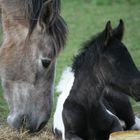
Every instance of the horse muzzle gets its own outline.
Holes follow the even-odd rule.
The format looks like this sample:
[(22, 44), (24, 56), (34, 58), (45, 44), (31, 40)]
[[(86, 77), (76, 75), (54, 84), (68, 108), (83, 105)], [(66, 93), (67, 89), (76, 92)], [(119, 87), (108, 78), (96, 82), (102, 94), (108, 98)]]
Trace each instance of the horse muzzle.
[(10, 114), (7, 119), (7, 121), (10, 126), (11, 127), (17, 130), (23, 129), (24, 130), (28, 131), (29, 133), (33, 133), (39, 131), (45, 126), (48, 121), (48, 120), (50, 117), (50, 115), (44, 113), (40, 113), (36, 116), (35, 116), (32, 114), (27, 114), (29, 115), (25, 114), (13, 113), (14, 114)]

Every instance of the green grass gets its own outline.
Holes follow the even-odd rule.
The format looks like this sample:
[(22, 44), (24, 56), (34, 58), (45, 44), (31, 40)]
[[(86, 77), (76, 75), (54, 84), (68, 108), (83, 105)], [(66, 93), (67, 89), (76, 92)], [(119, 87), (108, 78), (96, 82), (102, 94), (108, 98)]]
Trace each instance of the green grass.
[(63, 0), (62, 5), (62, 10), (63, 16), (65, 19), (68, 25), (69, 29), (69, 33), (67, 45), (65, 50), (63, 51), (58, 59), (57, 70), (57, 75), (56, 80), (57, 82), (60, 77), (60, 75), (62, 71), (67, 65), (71, 64), (73, 56), (77, 54), (78, 50), (81, 46), (82, 43), (87, 40), (93, 35), (103, 30), (105, 25), (108, 20), (111, 20), (114, 27), (119, 23), (119, 19), (122, 18), (125, 22), (126, 29), (125, 32), (124, 41), (129, 50), (133, 57), (138, 67), (140, 67), (140, 59), (138, 59), (140, 55), (140, 45), (139, 47), (140, 41), (140, 30), (139, 26), (140, 22), (140, 10), (139, 5), (120, 4), (108, 5), (102, 5), (98, 6), (93, 3), (94, 2), (87, 3), (83, 0), (69, 1)]
[[(96, 5), (94, 1), (82, 0), (72, 0), (74, 1), (66, 0), (62, 0), (62, 14), (67, 23), (69, 28), (69, 32), (68, 39), (66, 47), (62, 53), (60, 55), (57, 62), (56, 79), (56, 84), (59, 81), (61, 74), (65, 67), (69, 65), (71, 65), (73, 56), (77, 54), (78, 50), (81, 46), (81, 44), (87, 40), (93, 35), (103, 30), (107, 21), (111, 19), (113, 27), (117, 26), (121, 17), (124, 20), (126, 28), (125, 31), (124, 42), (128, 48), (138, 67), (140, 68), (140, 8), (140, 4), (134, 4), (134, 5), (126, 3), (124, 4), (100, 5)], [(1, 94), (0, 95), (0, 117), (6, 116), (8, 111), (7, 110), (7, 106)], [(133, 105), (137, 107), (140, 106), (140, 105), (134, 102)]]
[(6, 103), (3, 97), (2, 91), (0, 87), (0, 122), (6, 121), (5, 120), (6, 115), (7, 117), (8, 112), (8, 108)]

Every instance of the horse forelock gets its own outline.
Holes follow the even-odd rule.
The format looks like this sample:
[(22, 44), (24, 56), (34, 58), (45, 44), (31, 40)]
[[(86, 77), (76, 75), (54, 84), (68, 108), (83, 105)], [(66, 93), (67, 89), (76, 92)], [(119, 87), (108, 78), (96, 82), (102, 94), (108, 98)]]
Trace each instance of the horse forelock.
[(25, 6), (24, 4), (25, 8), (25, 15), (27, 20), (29, 24), (29, 34), (31, 35), (38, 21), (39, 14), (41, 10), (43, 4), (43, 0), (25, 0)]
[[(31, 35), (36, 25), (39, 20), (43, 20), (43, 17), (45, 21), (44, 22), (46, 21), (49, 26), (50, 23), (48, 22), (51, 22), (49, 18), (51, 17), (52, 20), (54, 18), (55, 20), (55, 16), (58, 15), (58, 14), (60, 10), (60, 2), (57, 2), (60, 0), (25, 0), (24, 4), (26, 5), (24, 5), (25, 9), (25, 16), (28, 21), (30, 29), (29, 27), (29, 34)], [(42, 16), (46, 15), (43, 13), (48, 12), (45, 17)], [(53, 7), (52, 8), (50, 3), (53, 3)], [(52, 10), (51, 14), (49, 10), (50, 9)]]
[[(4, 41), (3, 46), (6, 46), (6, 48), (10, 48), (8, 43), (11, 42), (15, 45), (12, 49), (16, 51), (17, 48), (20, 48), (20, 53), (21, 51), (23, 56), (31, 52), (32, 50), (36, 50), (41, 46), (45, 49), (41, 52), (42, 54), (44, 50), (50, 55), (53, 60), (54, 63), (59, 53), (64, 46), (66, 41), (67, 31), (67, 27), (64, 20), (63, 19), (60, 15), (60, 0), (13, 0), (12, 2), (9, 0), (3, 0), (2, 7), (3, 11), (2, 12), (2, 17), (4, 33), (5, 33)], [(49, 8), (47, 7), (52, 6), (53, 3), (53, 7), (52, 12), (55, 12), (53, 13), (47, 13), (42, 9), (45, 8)], [(54, 15), (53, 21), (49, 19), (51, 15)], [(17, 14), (17, 9), (15, 12), (14, 8), (15, 10), (18, 4), (18, 14)], [(9, 14), (12, 10), (12, 14), (11, 14), (7, 16), (7, 11)], [(44, 27), (41, 26), (42, 22), (44, 22)], [(41, 15), (46, 14), (48, 15), (45, 17)], [(13, 16), (18, 15), (18, 19)], [(44, 7), (47, 2), (48, 6)], [(45, 10), (47, 11), (47, 9), (43, 9)], [(10, 60), (10, 55), (9, 58)]]
[(49, 35), (53, 43), (54, 49), (55, 47), (55, 52), (58, 53), (64, 46), (66, 41), (67, 31), (67, 27), (65, 22), (61, 16), (60, 15), (60, 0), (25, 0), (25, 15), (27, 20), (29, 24), (29, 28), (28, 37), (30, 38), (38, 22), (39, 22), (40, 27), (41, 27), (43, 32), (42, 33)]

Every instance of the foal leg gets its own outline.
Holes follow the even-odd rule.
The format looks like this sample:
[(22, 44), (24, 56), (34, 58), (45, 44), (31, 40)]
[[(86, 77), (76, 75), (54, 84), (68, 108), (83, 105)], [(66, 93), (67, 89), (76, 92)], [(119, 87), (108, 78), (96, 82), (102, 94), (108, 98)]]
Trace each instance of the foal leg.
[(112, 91), (114, 90), (110, 91), (106, 94), (105, 95), (104, 97), (105, 99), (113, 109), (114, 110), (116, 115), (119, 119), (124, 121), (126, 126), (125, 130), (126, 129), (127, 130), (131, 129), (131, 128), (135, 123), (135, 116), (128, 96), (122, 93), (118, 93), (117, 91)]
[(94, 126), (95, 124), (94, 130), (95, 128), (95, 134), (96, 140), (108, 140), (109, 138), (110, 133), (118, 131), (122, 131), (122, 128), (117, 117), (112, 114), (111, 112), (107, 111), (103, 104), (101, 102), (100, 105), (99, 105), (97, 110), (92, 113), (94, 113), (93, 124)]
[(69, 102), (67, 99), (64, 105), (63, 114), (63, 120), (65, 128), (65, 139), (68, 140), (87, 140), (84, 135), (85, 135), (86, 127), (85, 129), (86, 124), (85, 126), (86, 121), (84, 113), (82, 108), (74, 102)]

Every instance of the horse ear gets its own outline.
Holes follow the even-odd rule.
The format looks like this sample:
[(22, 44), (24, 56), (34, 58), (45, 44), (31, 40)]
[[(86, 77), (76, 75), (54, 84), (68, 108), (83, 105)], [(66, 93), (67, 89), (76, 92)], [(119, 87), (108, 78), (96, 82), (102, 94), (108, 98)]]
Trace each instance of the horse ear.
[(112, 30), (111, 23), (112, 22), (108, 21), (105, 28), (104, 33), (104, 46), (108, 46), (107, 45), (109, 42), (112, 36)]
[(45, 1), (42, 7), (42, 9), (40, 13), (39, 22), (40, 25), (43, 29), (48, 27), (52, 25), (59, 14), (60, 10), (60, 0), (53, 0), (55, 1), (51, 0), (46, 0), (46, 3)]
[(124, 28), (124, 23), (122, 19), (120, 19), (120, 23), (119, 23), (118, 27), (116, 27), (113, 31), (113, 35), (118, 39), (121, 41), (123, 38), (124, 32), (125, 26)]

